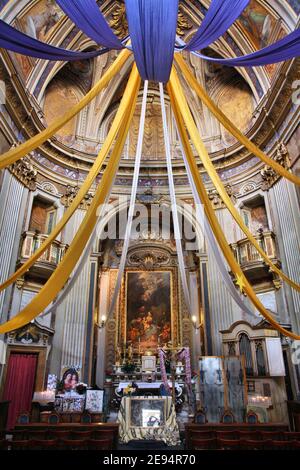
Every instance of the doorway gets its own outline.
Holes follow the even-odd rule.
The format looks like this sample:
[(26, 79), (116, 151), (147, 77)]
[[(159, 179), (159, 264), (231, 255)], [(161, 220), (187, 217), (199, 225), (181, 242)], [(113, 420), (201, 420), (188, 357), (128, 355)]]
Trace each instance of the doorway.
[(38, 359), (38, 353), (25, 353), (11, 352), (8, 363), (4, 391), (3, 399), (10, 401), (8, 415), (7, 429), (11, 429), (15, 426), (18, 415), (24, 412), (30, 412), (32, 399), (35, 386), (36, 375)]

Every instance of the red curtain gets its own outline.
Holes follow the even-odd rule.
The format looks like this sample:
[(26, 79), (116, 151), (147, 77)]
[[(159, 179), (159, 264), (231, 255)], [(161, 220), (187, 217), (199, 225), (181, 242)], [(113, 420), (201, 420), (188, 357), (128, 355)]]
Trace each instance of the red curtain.
[(24, 354), (12, 353), (9, 358), (8, 366), (3, 399), (6, 400), (10, 400), (8, 415), (7, 429), (11, 429), (15, 426), (16, 420), (19, 414), (31, 410), (31, 405), (34, 389), (37, 361), (37, 355), (31, 354)]

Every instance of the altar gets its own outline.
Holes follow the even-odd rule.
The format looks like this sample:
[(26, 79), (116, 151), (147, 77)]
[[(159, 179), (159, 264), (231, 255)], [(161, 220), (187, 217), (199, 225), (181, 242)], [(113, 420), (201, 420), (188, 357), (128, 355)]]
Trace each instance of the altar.
[(118, 415), (119, 431), (119, 441), (125, 444), (133, 440), (152, 440), (161, 441), (170, 446), (175, 446), (180, 443), (179, 428), (176, 419), (176, 414), (174, 405), (171, 397), (139, 397), (123, 397), (121, 403)]

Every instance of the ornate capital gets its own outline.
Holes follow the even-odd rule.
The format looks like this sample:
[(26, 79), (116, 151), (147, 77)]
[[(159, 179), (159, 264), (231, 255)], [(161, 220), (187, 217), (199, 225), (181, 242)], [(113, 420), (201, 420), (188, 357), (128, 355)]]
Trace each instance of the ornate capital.
[(13, 175), (31, 191), (36, 191), (37, 171), (32, 164), (30, 158), (27, 156), (9, 166), (9, 170)]
[[(267, 165), (261, 170), (261, 175), (263, 180), (262, 189), (266, 191), (271, 188), (280, 177), (280, 176), (274, 169)], [(273, 159), (285, 169), (289, 169), (291, 164), (288, 151), (283, 142), (278, 143), (276, 153)]]
[[(210, 200), (212, 203), (214, 209), (221, 209), (226, 207), (218, 191), (214, 188), (215, 189), (208, 190), (208, 196)], [(225, 185), (225, 189), (229, 197), (233, 197), (233, 192), (232, 187), (230, 184), (226, 184), (228, 185)]]
[[(65, 207), (69, 207), (75, 198), (79, 190), (79, 186), (74, 186), (68, 185), (65, 193), (61, 198), (61, 202)], [(90, 205), (93, 199), (93, 195), (89, 193), (87, 193), (83, 199), (79, 206), (80, 209), (82, 209), (86, 210)]]

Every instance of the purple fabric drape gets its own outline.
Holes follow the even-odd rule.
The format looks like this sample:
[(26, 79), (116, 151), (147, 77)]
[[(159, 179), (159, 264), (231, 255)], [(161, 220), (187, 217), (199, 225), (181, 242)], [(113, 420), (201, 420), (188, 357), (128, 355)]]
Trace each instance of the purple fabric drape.
[(105, 46), (110, 49), (121, 49), (124, 47), (122, 43), (110, 28), (100, 10), (95, 0), (56, 0), (56, 1), (60, 7), (75, 24), (82, 31), (90, 38), (94, 40), (99, 45)]
[(197, 32), (191, 40), (184, 48), (190, 51), (198, 51), (205, 48), (214, 42), (225, 33), (240, 15), (250, 2), (250, 0), (212, 0), (211, 4), (205, 17)]
[(236, 67), (243, 66), (241, 67), (252, 66), (263, 66), (288, 60), (300, 56), (300, 29), (296, 30), (277, 42), (258, 51), (244, 56), (228, 59), (221, 59), (208, 57), (200, 53), (193, 52), (194, 54), (205, 60), (223, 65)]
[(10, 25), (6, 24), (4, 21), (0, 20), (0, 48), (6, 49), (18, 53), (29, 56), (48, 60), (61, 61), (73, 61), (86, 59), (98, 56), (107, 52), (106, 48), (101, 50), (88, 52), (80, 52), (67, 50), (49, 45), (31, 37), (17, 30)]
[(125, 0), (129, 27), (129, 31), (135, 60), (141, 76), (145, 80), (152, 80), (158, 82), (168, 82), (173, 61), (177, 23), (178, 9), (178, 0)]

